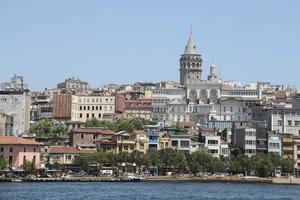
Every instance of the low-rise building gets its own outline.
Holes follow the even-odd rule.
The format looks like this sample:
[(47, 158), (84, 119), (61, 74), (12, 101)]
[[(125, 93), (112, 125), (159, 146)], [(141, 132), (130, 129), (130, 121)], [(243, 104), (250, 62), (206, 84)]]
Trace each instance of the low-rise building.
[(82, 153), (79, 149), (75, 147), (61, 146), (54, 146), (49, 148), (49, 164), (52, 165), (56, 163), (58, 163), (62, 165), (69, 164), (73, 164), (75, 157)]
[(106, 129), (100, 128), (78, 128), (80, 129), (75, 129), (71, 131), (70, 136), (70, 145), (72, 146), (83, 147), (81, 148), (87, 147), (87, 145), (93, 146), (95, 145), (97, 140), (106, 139), (112, 139), (112, 137), (114, 134), (114, 132)]
[(14, 136), (0, 136), (0, 156), (1, 154), (8, 163), (9, 167), (13, 169), (17, 169), (21, 168), (24, 162), (27, 161), (34, 163), (34, 164), (36, 168), (40, 168), (40, 146), (43, 144), (32, 140)]
[(146, 132), (142, 130), (135, 130), (131, 132), (130, 132), (123, 131), (116, 133), (113, 137), (112, 141), (116, 142), (117, 146), (116, 153), (118, 154), (124, 152), (129, 152), (138, 151), (142, 153), (146, 153), (148, 149), (148, 136)]

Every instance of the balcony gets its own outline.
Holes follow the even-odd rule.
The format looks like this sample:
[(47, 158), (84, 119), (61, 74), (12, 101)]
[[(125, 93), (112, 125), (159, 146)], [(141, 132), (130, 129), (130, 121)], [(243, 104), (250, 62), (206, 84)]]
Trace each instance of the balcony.
[(283, 143), (293, 143), (293, 138), (284, 138), (282, 139)]
[(283, 146), (282, 150), (283, 148), (283, 151), (294, 151), (294, 150), (293, 146)]

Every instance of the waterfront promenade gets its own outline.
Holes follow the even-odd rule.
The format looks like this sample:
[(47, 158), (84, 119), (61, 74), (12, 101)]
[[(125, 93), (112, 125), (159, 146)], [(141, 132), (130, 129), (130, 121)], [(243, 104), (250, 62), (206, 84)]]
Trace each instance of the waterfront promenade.
[[(150, 176), (141, 179), (141, 181), (146, 182), (202, 182), (211, 183), (215, 182), (226, 183), (233, 183), (268, 184), (273, 184), (294, 185), (300, 185), (300, 178), (267, 178), (245, 177), (212, 177), (214, 176), (206, 177), (180, 176)], [(0, 182), (128, 182), (119, 177), (118, 178), (106, 177), (62, 177), (62, 178), (59, 177), (55, 178), (0, 178)]]

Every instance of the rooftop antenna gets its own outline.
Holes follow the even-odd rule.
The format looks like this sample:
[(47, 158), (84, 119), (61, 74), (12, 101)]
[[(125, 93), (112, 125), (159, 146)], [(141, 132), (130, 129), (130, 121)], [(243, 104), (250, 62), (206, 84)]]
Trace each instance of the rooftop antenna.
[(192, 23), (190, 26), (190, 33), (192, 33)]

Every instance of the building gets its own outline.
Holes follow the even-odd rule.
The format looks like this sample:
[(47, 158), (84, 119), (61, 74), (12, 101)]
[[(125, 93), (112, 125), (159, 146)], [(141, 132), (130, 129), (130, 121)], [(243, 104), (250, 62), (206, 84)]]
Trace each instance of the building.
[(283, 159), (290, 158), (294, 159), (294, 135), (292, 134), (282, 134), (282, 157)]
[(160, 127), (157, 125), (148, 125), (146, 126), (145, 127), (145, 131), (148, 135), (149, 139), (148, 146), (149, 146), (149, 150), (158, 150), (159, 148), (159, 141)]
[(299, 170), (300, 168), (300, 137), (294, 137), (294, 157), (293, 155), (294, 159), (294, 168), (295, 168)]
[(114, 118), (115, 114), (115, 97), (113, 96), (109, 96), (89, 95), (72, 95), (71, 116), (71, 121), (76, 121), (85, 122), (90, 119), (95, 118), (103, 120), (111, 120)]
[(12, 116), (13, 118), (13, 135), (19, 135), (24, 132), (28, 131), (30, 127), (30, 111), (31, 99), (29, 93), (25, 91), (0, 91), (0, 111), (1, 113), (5, 113)]
[(268, 153), (276, 153), (280, 155), (281, 157), (282, 153), (282, 149), (281, 136), (279, 134), (275, 134), (271, 132), (269, 132), (268, 137)]
[(90, 147), (90, 150), (95, 148), (96, 146), (96, 141), (104, 139), (112, 139), (112, 137), (115, 133), (109, 130), (108, 130), (101, 128), (78, 128), (80, 129), (75, 129), (71, 131), (70, 136), (70, 145), (82, 148), (82, 149)]
[(133, 132), (129, 132), (123, 131), (116, 133), (113, 137), (112, 141), (116, 142), (117, 146), (116, 154), (117, 153), (118, 154), (123, 152), (127, 152), (129, 153), (135, 151), (141, 152), (142, 153), (146, 153), (148, 149), (148, 136), (146, 132), (142, 130), (134, 130)]
[(20, 169), (22, 165), (25, 161), (33, 162), (36, 168), (40, 168), (40, 147), (42, 144), (29, 139), (25, 139), (20, 137), (12, 136), (0, 136), (0, 155), (4, 156), (4, 159), (8, 161), (8, 164), (10, 168), (15, 169)]
[(65, 79), (65, 81), (57, 84), (57, 88), (61, 90), (63, 94), (64, 93), (72, 94), (79, 93), (88, 93), (90, 89), (88, 82), (83, 81), (78, 78), (76, 78), (72, 77), (72, 78)]
[(300, 136), (300, 111), (299, 109), (287, 108), (279, 108), (263, 106), (259, 106), (254, 108), (253, 113), (254, 117), (252, 118), (257, 121), (266, 121), (268, 130), (273, 131), (275, 131), (279, 133), (289, 133), (294, 135), (295, 136)]
[(122, 116), (126, 118), (133, 118), (135, 117), (144, 119), (149, 120), (151, 119), (152, 113), (151, 100), (149, 99), (139, 99), (135, 100), (125, 100), (125, 106), (124, 111)]
[[(168, 136), (170, 139), (170, 146), (171, 148), (181, 150), (190, 153), (191, 149), (191, 137), (190, 133), (186, 130), (182, 129), (165, 129), (163, 133), (163, 135)], [(160, 142), (161, 142), (165, 139), (164, 136), (161, 139), (160, 137)], [(165, 142), (165, 146), (169, 146), (166, 144)]]
[(53, 97), (53, 118), (60, 121), (67, 121), (71, 120), (72, 104), (72, 95), (68, 94), (55, 94)]
[(13, 117), (10, 115), (4, 113), (0, 113), (0, 136), (9, 136), (13, 135)]
[(23, 76), (19, 76), (15, 74), (9, 81), (10, 82), (5, 82), (0, 84), (0, 91), (24, 91), (28, 90), (28, 84), (24, 82), (24, 80)]
[(48, 157), (49, 155), (49, 164), (52, 165), (56, 163), (58, 163), (62, 165), (68, 165), (73, 164), (74, 161), (76, 156), (77, 156), (81, 153), (84, 153), (79, 150), (79, 149), (75, 147), (61, 146), (53, 146), (49, 148)]
[(268, 136), (269, 132), (265, 129), (256, 129), (256, 153), (262, 153), (267, 154), (268, 152)]
[(256, 141), (256, 129), (248, 127), (236, 127), (232, 134), (232, 139), (231, 141), (233, 146), (237, 148), (241, 149), (244, 154), (251, 157), (251, 156), (255, 155), (257, 150)]

